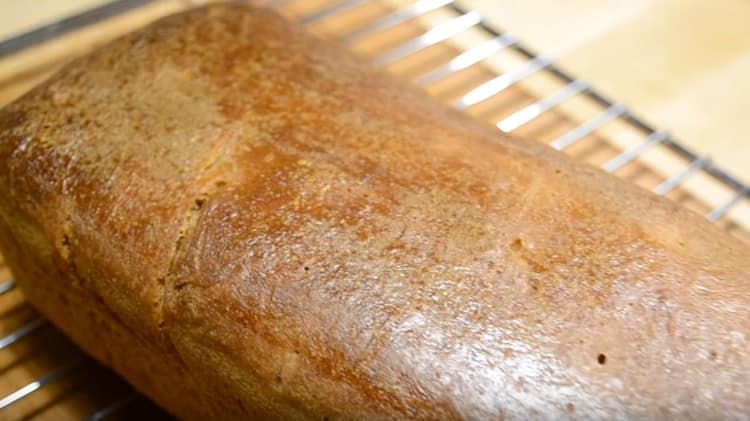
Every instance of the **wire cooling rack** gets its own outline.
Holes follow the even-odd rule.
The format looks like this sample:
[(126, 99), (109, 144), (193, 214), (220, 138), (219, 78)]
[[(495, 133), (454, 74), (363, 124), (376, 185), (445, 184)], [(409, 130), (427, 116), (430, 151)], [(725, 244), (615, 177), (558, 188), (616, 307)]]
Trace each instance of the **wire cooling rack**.
[[(273, 0), (265, 2), (320, 35), (336, 39), (373, 60), (376, 65), (409, 79), (443, 101), (496, 125), (503, 132), (530, 136), (624, 178), (704, 214), (707, 219), (744, 238), (748, 238), (749, 219), (742, 210), (750, 201), (750, 188), (708, 159), (683, 146), (679, 141), (640, 118), (634, 112), (557, 66), (552, 58), (536, 53), (519, 39), (494, 27), (478, 12), (451, 0), (420, 0), (410, 3), (380, 0), (294, 1)], [(0, 262), (0, 298), (0, 418), (84, 419), (131, 418), (137, 414), (151, 418), (168, 417), (107, 370), (87, 358), (27, 305), (4, 264)], [(0, 61), (28, 53), (38, 47), (121, 17), (153, 7), (153, 11), (137, 18), (137, 26), (151, 19), (208, 1), (124, 0), (112, 2), (0, 42)], [(35, 61), (36, 72), (27, 78), (13, 74), (9, 76), (27, 83), (10, 94), (14, 97), (68, 59), (84, 52), (94, 44), (119, 34), (105, 31), (108, 35), (56, 57), (44, 66)], [(712, 190), (711, 199), (700, 193), (705, 190)], [(697, 187), (688, 186), (693, 179)], [(132, 22), (124, 26), (131, 30)]]

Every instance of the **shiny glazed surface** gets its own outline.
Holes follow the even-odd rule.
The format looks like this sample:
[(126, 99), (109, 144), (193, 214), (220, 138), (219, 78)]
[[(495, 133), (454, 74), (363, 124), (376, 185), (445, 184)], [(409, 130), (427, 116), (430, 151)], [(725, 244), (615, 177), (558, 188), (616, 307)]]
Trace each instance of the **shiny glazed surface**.
[(313, 38), (271, 12), (242, 6), (218, 5), (167, 18), (67, 67), (49, 82), (0, 112), (0, 226), (0, 246), (30, 300), (84, 348), (173, 413), (184, 418), (421, 418), (425, 419), (738, 417), (750, 411), (750, 290), (747, 247), (686, 210), (532, 142), (512, 138), (445, 107), (406, 84), (381, 74), (338, 46)]

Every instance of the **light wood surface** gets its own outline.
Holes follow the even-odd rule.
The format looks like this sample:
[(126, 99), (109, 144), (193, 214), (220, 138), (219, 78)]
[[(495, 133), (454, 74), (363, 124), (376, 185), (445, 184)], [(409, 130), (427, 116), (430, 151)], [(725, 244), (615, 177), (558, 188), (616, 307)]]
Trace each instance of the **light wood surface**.
[(538, 0), (464, 0), (466, 4), (481, 10), (500, 27), (509, 31), (537, 49), (555, 57), (557, 62), (577, 75), (592, 82), (607, 94), (622, 101), (702, 154), (706, 154), (750, 184), (750, 58), (750, 0), (568, 0), (560, 1)]
[[(500, 25), (544, 49), (545, 37), (531, 31), (547, 31), (550, 52), (558, 53), (566, 65), (585, 50), (586, 43), (595, 43), (603, 34), (626, 21), (635, 19), (653, 5), (651, 1), (569, 0), (562, 2), (546, 2), (541, 25), (533, 23), (534, 4), (541, 8), (542, 0), (475, 0), (496, 17)], [(68, 61), (113, 38), (163, 16), (204, 1), (165, 0), (1, 60), (0, 61), (0, 106), (17, 97)], [(0, 420), (21, 418), (47, 420), (77, 419), (126, 395), (127, 385), (102, 369), (85, 360), (65, 379), (45, 388), (0, 414)], [(610, 80), (621, 78), (631, 84), (622, 97), (638, 110), (641, 105), (645, 111), (658, 111), (657, 104), (672, 101), (671, 112), (682, 115), (678, 120), (689, 123), (692, 101), (706, 101), (710, 90), (713, 102), (722, 103), (703, 115), (705, 120), (693, 121), (694, 126), (718, 124), (708, 120), (715, 114), (722, 119), (734, 114), (739, 120), (748, 109), (731, 108), (745, 101), (731, 88), (745, 83), (743, 71), (749, 59), (727, 60), (725, 70), (710, 72), (704, 67), (706, 91), (679, 88), (689, 85), (690, 76), (676, 77), (668, 89), (637, 95), (624, 69)], [(52, 328), (47, 326), (22, 342), (0, 351), (0, 398), (80, 354)], [(37, 24), (53, 20), (54, 10), (61, 16), (76, 12), (86, 5), (102, 4), (103, 0), (43, 1), (36, 3), (44, 10), (26, 6), (30, 0), (0, 0), (0, 27), (8, 33), (29, 28), (27, 21)], [(467, 112), (493, 123), (523, 106), (534, 102), (560, 86), (540, 74)], [(518, 56), (504, 55), (484, 66), (475, 66), (427, 88), (428, 92), (447, 103), (453, 102), (466, 90), (519, 62)], [(406, 79), (414, 79), (457, 55), (454, 45), (469, 45), (488, 36), (471, 31), (458, 38), (454, 44), (436, 46), (392, 65), (388, 70)], [(519, 134), (547, 142), (571, 129), (594, 108), (584, 101), (574, 102), (571, 107), (548, 113), (519, 130)], [(310, 30), (323, 36), (336, 38), (391, 11), (404, 2), (380, 0), (348, 12), (343, 17), (311, 26)], [(591, 136), (567, 152), (598, 166), (619, 153), (629, 138), (639, 139), (625, 128), (614, 125), (614, 133), (605, 132)], [(366, 56), (376, 56), (422, 33), (425, 28), (419, 24), (435, 24), (451, 17), (449, 13), (434, 13), (423, 22), (407, 24), (351, 45), (354, 50)], [(0, 338), (36, 317), (18, 290), (0, 296)], [(646, 188), (651, 188), (665, 179), (664, 175), (646, 165), (630, 164), (616, 174)], [(704, 213), (712, 207), (711, 199), (719, 201), (699, 185), (693, 191), (684, 188), (670, 196), (684, 205)], [(297, 0), (282, 10), (291, 17), (300, 16), (330, 4), (333, 0)], [(580, 37), (569, 34), (567, 39), (553, 34), (570, 30), (566, 9), (573, 6), (582, 8), (578, 19), (592, 24), (588, 26), (581, 25)], [(136, 419), (155, 412), (143, 398), (118, 415), (120, 419)], [(606, 72), (594, 66), (596, 60), (579, 59), (580, 65), (571, 69), (599, 84), (597, 70), (606, 77)], [(740, 235), (747, 235), (732, 218), (723, 223)], [(680, 136), (700, 138), (698, 130), (681, 129)], [(8, 269), (0, 262), (0, 283), (11, 277)], [(727, 90), (711, 91), (713, 80), (723, 82)], [(656, 156), (660, 169), (668, 163), (669, 157)], [(744, 121), (736, 121), (733, 127), (741, 134)], [(725, 58), (738, 48), (725, 47)], [(720, 149), (709, 150), (723, 160)], [(600, 81), (606, 90), (614, 82)], [(670, 114), (654, 114), (657, 120)], [(709, 142), (705, 148), (716, 146)]]
[(55, 22), (64, 17), (71, 16), (108, 2), (108, 0), (0, 0), (0, 39), (6, 39), (12, 36)]

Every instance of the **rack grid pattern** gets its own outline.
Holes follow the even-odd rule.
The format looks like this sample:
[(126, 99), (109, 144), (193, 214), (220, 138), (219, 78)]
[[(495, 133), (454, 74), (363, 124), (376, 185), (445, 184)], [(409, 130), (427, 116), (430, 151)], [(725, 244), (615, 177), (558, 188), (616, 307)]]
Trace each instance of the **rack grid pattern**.
[[(705, 157), (699, 155), (682, 145), (667, 132), (659, 130), (636, 115), (624, 105), (604, 96), (588, 83), (574, 77), (556, 65), (551, 58), (536, 53), (514, 36), (497, 30), (477, 11), (466, 8), (454, 0), (418, 0), (402, 8), (381, 7), (386, 12), (348, 29), (345, 34), (337, 36), (339, 41), (352, 45), (438, 12), (448, 16), (414, 36), (401, 36), (398, 42), (374, 54), (373, 62), (378, 66), (389, 69), (435, 46), (448, 44), (449, 57), (444, 54), (412, 78), (417, 85), (428, 89), (470, 69), (482, 66), (502, 52), (511, 51), (522, 58), (521, 63), (509, 71), (485, 77), (457, 94), (450, 102), (455, 108), (468, 111), (505, 94), (536, 74), (545, 73), (558, 81), (559, 86), (546, 96), (536, 97), (505, 113), (503, 117), (493, 122), (502, 132), (513, 133), (551, 113), (573, 98), (586, 97), (599, 107), (598, 113), (549, 140), (550, 147), (565, 151), (573, 148), (605, 126), (616, 121), (624, 122), (642, 134), (642, 140), (630, 148), (620, 149), (599, 164), (605, 171), (614, 172), (638, 162), (641, 156), (658, 145), (684, 160), (685, 164), (682, 170), (660, 180), (651, 187), (655, 194), (666, 195), (678, 189), (691, 177), (703, 173), (732, 192), (725, 202), (706, 211), (704, 216), (711, 221), (720, 221), (734, 207), (750, 199), (750, 188)], [(4, 41), (0, 42), (0, 58), (151, 3), (156, 0), (119, 0)], [(76, 350), (72, 356), (41, 376), (0, 398), (0, 413), (77, 371), (82, 366), (95, 364)], [(378, 2), (378, 0), (337, 0), (311, 11), (296, 14), (287, 12), (295, 0), (272, 0), (267, 4), (293, 16), (302, 25), (313, 27), (338, 18)], [(0, 351), (13, 347), (45, 329), (52, 329), (47, 321), (36, 314), (0, 337)], [(102, 407), (89, 414), (88, 420), (104, 419), (143, 399), (131, 389), (124, 387), (122, 392)], [(469, 31), (480, 31), (484, 39), (469, 48), (456, 48), (450, 40)], [(5, 299), (16, 291), (14, 280), (8, 279), (0, 284), (0, 300)], [(0, 275), (9, 273), (0, 260)], [(204, 2), (186, 1), (186, 7)]]

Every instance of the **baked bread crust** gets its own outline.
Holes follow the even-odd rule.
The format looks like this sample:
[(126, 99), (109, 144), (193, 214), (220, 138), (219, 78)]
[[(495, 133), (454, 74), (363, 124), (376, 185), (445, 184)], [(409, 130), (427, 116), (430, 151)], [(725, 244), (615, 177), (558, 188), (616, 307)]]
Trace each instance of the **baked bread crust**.
[(224, 3), (168, 17), (71, 64), (53, 78), (0, 112), (0, 247), (29, 300), (84, 349), (178, 417), (186, 419), (258, 419), (364, 418), (475, 419), (548, 417), (738, 418), (750, 411), (750, 295), (748, 247), (686, 210), (533, 142), (512, 138), (447, 108), (412, 87), (379, 72), (336, 45), (313, 38), (270, 11)]

